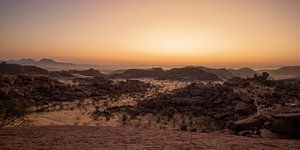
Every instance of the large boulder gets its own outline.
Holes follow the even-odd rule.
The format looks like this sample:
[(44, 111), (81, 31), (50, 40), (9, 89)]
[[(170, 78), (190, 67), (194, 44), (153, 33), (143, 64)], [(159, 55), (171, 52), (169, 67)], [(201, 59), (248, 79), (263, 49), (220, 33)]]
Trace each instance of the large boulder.
[(11, 89), (9, 86), (5, 86), (7, 87), (1, 87), (0, 90), (0, 98), (4, 98), (8, 97), (8, 95)]
[(235, 113), (236, 113), (242, 116), (247, 116), (256, 112), (257, 111), (254, 105), (248, 104), (243, 102), (239, 102), (235, 107)]
[(229, 129), (233, 130), (238, 133), (242, 131), (249, 130), (257, 131), (263, 127), (266, 122), (272, 122), (272, 118), (269, 116), (260, 115), (257, 115), (244, 119), (236, 121), (231, 121), (227, 123), (226, 127)]
[(292, 138), (296, 138), (299, 139), (300, 137), (300, 113), (286, 113), (288, 114), (283, 114), (275, 115), (272, 117), (276, 120), (272, 123), (271, 131), (276, 133), (284, 135)]

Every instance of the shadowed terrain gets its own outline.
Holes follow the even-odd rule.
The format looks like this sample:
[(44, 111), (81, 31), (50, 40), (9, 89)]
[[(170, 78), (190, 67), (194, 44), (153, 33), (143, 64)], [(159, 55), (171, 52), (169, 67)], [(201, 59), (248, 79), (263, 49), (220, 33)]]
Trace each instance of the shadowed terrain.
[(202, 133), (184, 132), (168, 130), (155, 130), (147, 129), (125, 128), (101, 127), (57, 126), (48, 126), (44, 127), (34, 127), (12, 128), (7, 128), (0, 132), (0, 146), (4, 149), (150, 149), (227, 149), (252, 149), (261, 150), (284, 149), (300, 149), (300, 141), (294, 140), (284, 140), (260, 138), (250, 138), (242, 137), (221, 133)]

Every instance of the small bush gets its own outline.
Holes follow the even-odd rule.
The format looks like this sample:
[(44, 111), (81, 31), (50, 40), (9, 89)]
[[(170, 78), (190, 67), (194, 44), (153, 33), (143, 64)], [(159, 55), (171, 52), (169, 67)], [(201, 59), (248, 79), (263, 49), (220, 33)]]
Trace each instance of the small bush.
[(104, 101), (103, 105), (106, 107), (108, 106), (108, 101)]
[(29, 106), (30, 105), (26, 104), (24, 99), (14, 98), (10, 99), (5, 99), (0, 100), (0, 128), (10, 125), (23, 118), (28, 113), (27, 110), (27, 109)]

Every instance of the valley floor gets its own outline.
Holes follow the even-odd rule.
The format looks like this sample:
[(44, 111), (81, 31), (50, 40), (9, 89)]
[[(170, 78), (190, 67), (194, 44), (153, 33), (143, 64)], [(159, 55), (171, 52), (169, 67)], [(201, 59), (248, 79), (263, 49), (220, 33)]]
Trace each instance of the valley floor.
[(300, 140), (271, 139), (265, 138), (253, 138), (237, 136), (220, 133), (206, 133), (188, 132), (171, 130), (135, 128), (131, 127), (100, 127), (78, 126), (45, 126), (41, 127), (35, 126), (30, 127), (6, 128), (0, 130), (0, 145), (1, 149), (71, 149), (128, 149), (132, 150), (137, 149), (211, 149), (287, 149), (300, 149)]

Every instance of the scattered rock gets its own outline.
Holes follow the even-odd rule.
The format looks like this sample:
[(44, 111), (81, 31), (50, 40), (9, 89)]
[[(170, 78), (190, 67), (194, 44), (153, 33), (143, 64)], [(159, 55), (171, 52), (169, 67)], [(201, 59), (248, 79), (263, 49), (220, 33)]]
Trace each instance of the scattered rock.
[(0, 98), (4, 98), (7, 97), (10, 91), (11, 90), (9, 86), (5, 86), (7, 87), (1, 87), (0, 90)]
[(251, 130), (245, 130), (238, 133), (238, 134), (242, 136), (248, 136), (252, 134), (254, 132)]
[(189, 131), (193, 132), (197, 132), (197, 128), (193, 128)]
[(183, 131), (187, 131), (188, 127), (187, 125), (181, 125), (180, 130)]
[(272, 118), (268, 116), (259, 115), (257, 116), (253, 116), (242, 120), (236, 121), (232, 121), (228, 122), (226, 126), (227, 128), (235, 131), (236, 132), (240, 132), (246, 130), (259, 131), (257, 130), (261, 129), (265, 122), (269, 122), (272, 121)]

